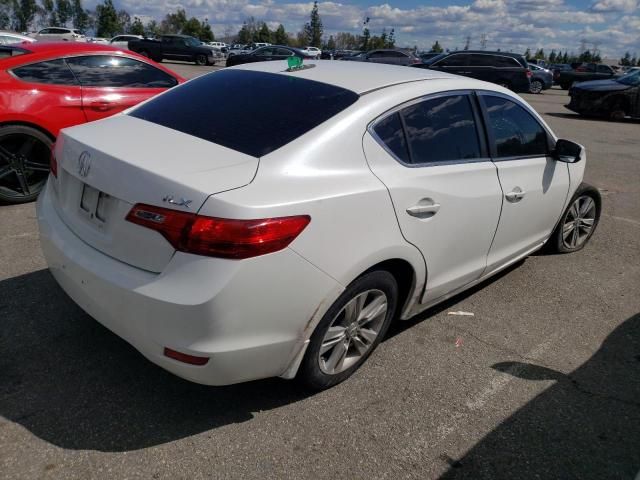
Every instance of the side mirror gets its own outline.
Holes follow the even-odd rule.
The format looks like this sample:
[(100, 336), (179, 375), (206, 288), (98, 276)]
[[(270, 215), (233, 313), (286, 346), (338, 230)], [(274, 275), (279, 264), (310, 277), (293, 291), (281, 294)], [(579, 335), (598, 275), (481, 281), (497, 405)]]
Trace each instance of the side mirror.
[(582, 147), (578, 144), (569, 140), (559, 139), (556, 143), (553, 154), (553, 156), (556, 160), (561, 161), (567, 163), (575, 163), (581, 160)]

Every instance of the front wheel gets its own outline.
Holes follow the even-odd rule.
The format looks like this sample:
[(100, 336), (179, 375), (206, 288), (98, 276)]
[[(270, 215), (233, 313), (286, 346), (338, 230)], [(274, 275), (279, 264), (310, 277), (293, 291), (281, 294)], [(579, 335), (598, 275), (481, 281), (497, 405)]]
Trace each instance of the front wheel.
[(551, 250), (560, 253), (569, 253), (581, 250), (587, 243), (595, 231), (598, 224), (601, 212), (601, 196), (598, 190), (592, 186), (584, 183), (578, 188), (550, 239), (548, 245)]
[(311, 390), (325, 390), (349, 378), (366, 360), (384, 336), (394, 316), (398, 297), (398, 287), (395, 278), (388, 271), (375, 271), (364, 275), (353, 282), (342, 294), (328, 310), (314, 331), (297, 376), (298, 380)]

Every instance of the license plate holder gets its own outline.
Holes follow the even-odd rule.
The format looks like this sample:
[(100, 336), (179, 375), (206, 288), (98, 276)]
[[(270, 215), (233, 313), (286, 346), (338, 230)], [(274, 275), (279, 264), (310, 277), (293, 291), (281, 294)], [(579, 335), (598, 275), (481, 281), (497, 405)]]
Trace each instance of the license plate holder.
[(87, 184), (83, 184), (82, 192), (80, 197), (79, 208), (80, 214), (90, 222), (99, 228), (103, 228), (107, 221), (106, 210), (106, 203), (109, 197), (109, 195), (94, 188)]

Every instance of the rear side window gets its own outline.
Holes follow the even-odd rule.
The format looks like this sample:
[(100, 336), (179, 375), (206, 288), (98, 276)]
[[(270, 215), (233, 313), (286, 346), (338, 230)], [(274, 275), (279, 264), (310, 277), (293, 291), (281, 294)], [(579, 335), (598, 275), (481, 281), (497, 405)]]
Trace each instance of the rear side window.
[(400, 112), (404, 121), (412, 163), (417, 164), (446, 162), (480, 158), (481, 152), (474, 114), (469, 99), (467, 95), (453, 95), (427, 100), (405, 108)]
[(241, 70), (224, 70), (199, 77), (178, 88), (169, 91), (136, 108), (129, 115), (215, 143), (252, 156), (259, 157), (278, 149), (334, 116), (357, 101), (359, 97), (355, 92), (331, 85), (289, 75)]
[(489, 126), (493, 134), (498, 158), (522, 156), (545, 156), (548, 152), (547, 134), (545, 130), (533, 116), (522, 107), (511, 101), (500, 97), (483, 96), (489, 119)]
[(399, 113), (395, 113), (388, 116), (376, 124), (374, 128), (374, 132), (389, 150), (399, 159), (405, 163), (410, 163), (410, 160), (405, 135)]
[(440, 62), (435, 62), (433, 65), (444, 67), (449, 67), (468, 66), (470, 61), (469, 55), (465, 54), (454, 54), (444, 58)]
[(22, 66), (12, 70), (13, 74), (21, 80), (27, 82), (60, 85), (77, 85), (77, 82), (73, 74), (63, 59), (58, 59)]
[(68, 58), (67, 63), (79, 81), (84, 86), (107, 87), (150, 88), (168, 88), (177, 85), (177, 80), (166, 73), (148, 64), (125, 57), (100, 55), (101, 56), (88, 56)]

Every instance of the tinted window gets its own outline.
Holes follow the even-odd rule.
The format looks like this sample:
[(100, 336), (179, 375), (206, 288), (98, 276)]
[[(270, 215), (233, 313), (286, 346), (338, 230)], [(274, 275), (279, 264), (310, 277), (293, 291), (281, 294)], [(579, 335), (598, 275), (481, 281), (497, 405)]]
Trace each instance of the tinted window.
[(436, 63), (435, 65), (445, 67), (469, 66), (469, 55), (465, 54), (453, 54)]
[(24, 81), (28, 82), (63, 85), (77, 85), (77, 82), (73, 74), (62, 59), (57, 59), (28, 65), (13, 69), (13, 73), (19, 78)]
[(166, 73), (150, 65), (128, 58), (117, 56), (108, 56), (89, 56), (69, 58), (67, 62), (80, 83), (84, 86), (115, 87), (146, 88), (168, 88), (176, 85), (177, 81)]
[(375, 133), (391, 152), (397, 156), (401, 160), (406, 163), (410, 163), (406, 142), (406, 140), (399, 113), (395, 113), (388, 116), (376, 124), (374, 128)]
[(257, 157), (265, 155), (292, 141), (332, 117), (358, 100), (359, 96), (354, 92), (331, 85), (294, 76), (244, 70), (224, 70), (196, 78), (185, 85), (169, 91), (136, 108), (130, 115), (145, 120)]
[(254, 55), (259, 56), (273, 56), (274, 54), (274, 50), (276, 49), (269, 47), (265, 48), (262, 48), (254, 52)]
[(426, 163), (479, 158), (481, 154), (474, 116), (469, 99), (466, 95), (457, 95), (437, 98), (422, 102), (403, 109), (401, 114), (404, 120), (412, 162), (420, 164)]
[(488, 96), (483, 96), (486, 106), (489, 118), (490, 127), (493, 131), (498, 157), (526, 156), (535, 155), (546, 156), (548, 148), (546, 131), (525, 109), (513, 102), (503, 98)]
[(611, 73), (612, 71), (608, 66), (604, 65), (598, 65), (597, 68), (597, 72), (600, 73)]
[(289, 50), (282, 48), (278, 48), (275, 53), (276, 55), (281, 56), (289, 56), (293, 55), (293, 52)]
[(515, 68), (522, 67), (517, 61), (517, 60), (511, 57), (499, 56), (492, 56), (492, 65), (499, 68)]

